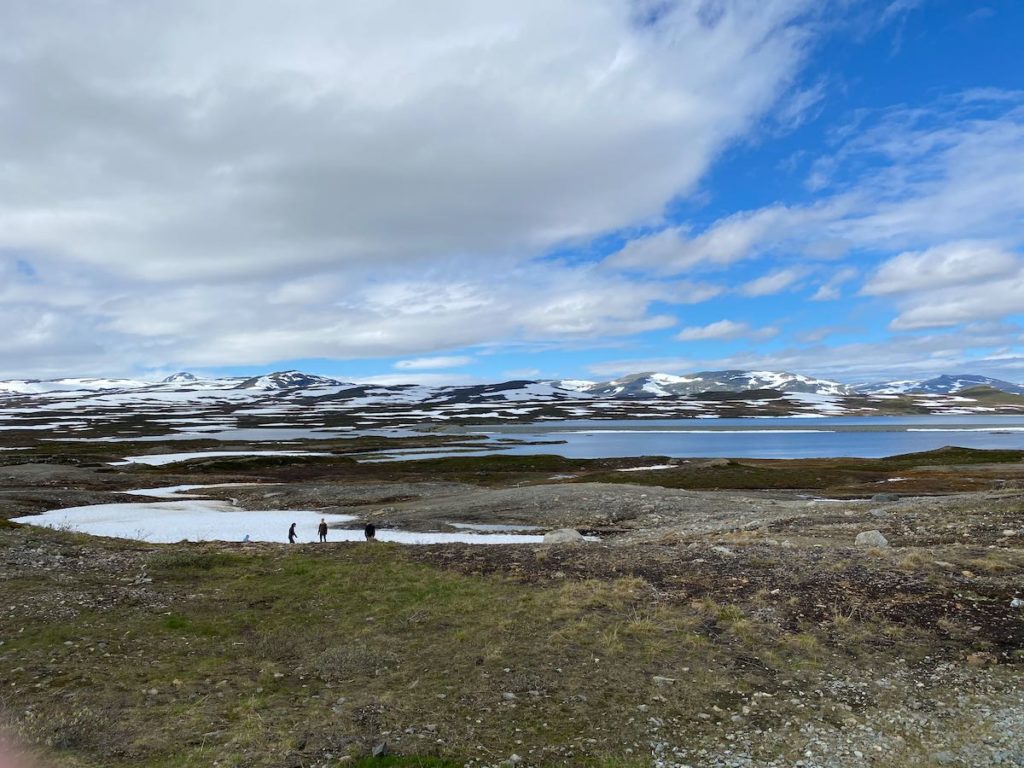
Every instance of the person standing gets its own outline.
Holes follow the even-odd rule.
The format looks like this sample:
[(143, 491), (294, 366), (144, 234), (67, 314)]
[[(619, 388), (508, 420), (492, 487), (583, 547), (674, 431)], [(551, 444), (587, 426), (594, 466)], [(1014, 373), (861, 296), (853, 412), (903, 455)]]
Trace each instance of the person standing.
[(319, 525), (318, 529), (319, 539), (320, 542), (326, 542), (327, 538), (328, 526), (324, 518), (322, 518)]
[(296, 540), (297, 536), (296, 531), (296, 523), (292, 523), (289, 529), (288, 534), (288, 540), (290, 544), (294, 544)]

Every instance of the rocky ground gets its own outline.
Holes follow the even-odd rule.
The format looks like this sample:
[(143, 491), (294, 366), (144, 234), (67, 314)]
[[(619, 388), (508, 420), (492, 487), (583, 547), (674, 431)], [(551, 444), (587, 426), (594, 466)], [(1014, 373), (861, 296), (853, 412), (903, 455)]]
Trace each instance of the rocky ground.
[[(898, 476), (959, 478), (976, 484), (973, 491), (909, 495), (884, 491), (875, 474), (842, 481), (876, 486), (878, 494), (827, 493), (816, 481), (803, 488), (697, 490), (640, 484), (607, 481), (617, 467), (465, 464), (371, 478), (337, 465), (252, 465), (117, 470), (66, 461), (13, 461), (0, 470), (0, 506), (4, 519), (53, 507), (124, 500), (119, 490), (194, 482), (253, 482), (257, 485), (210, 490), (247, 508), (313, 508), (352, 514), (380, 525), (436, 531), (453, 521), (573, 527), (600, 535), (602, 541), (574, 546), (464, 546), (205, 544), (156, 545), (93, 538), (0, 523), (0, 712), (8, 727), (52, 764), (74, 766), (592, 765), (597, 766), (1024, 766), (1024, 607), (1024, 500), (1018, 463), (924, 464)], [(857, 535), (871, 530), (881, 534), (885, 546), (857, 546)], [(746, 482), (745, 470), (718, 466), (719, 477)]]

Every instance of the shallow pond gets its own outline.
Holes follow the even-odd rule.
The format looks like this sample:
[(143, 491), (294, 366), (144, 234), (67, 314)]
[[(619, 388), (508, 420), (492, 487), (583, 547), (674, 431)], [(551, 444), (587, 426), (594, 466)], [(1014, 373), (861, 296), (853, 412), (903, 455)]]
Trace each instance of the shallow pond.
[[(14, 522), (115, 538), (131, 539), (157, 543), (172, 543), (182, 541), (220, 541), (287, 542), (288, 527), (295, 522), (299, 543), (316, 541), (319, 522), (324, 518), (330, 526), (342, 526), (357, 520), (353, 515), (326, 514), (313, 510), (245, 510), (228, 501), (198, 498), (192, 491), (204, 488), (228, 486), (222, 485), (183, 485), (164, 488), (147, 488), (123, 493), (175, 500), (102, 504), (60, 509), (18, 518)], [(543, 535), (511, 533), (531, 527), (496, 526), (457, 524), (452, 526), (468, 529), (455, 532), (423, 532), (377, 528), (376, 537), (379, 541), (407, 544), (537, 544), (543, 542)], [(363, 530), (331, 527), (328, 534), (328, 542), (365, 541)]]

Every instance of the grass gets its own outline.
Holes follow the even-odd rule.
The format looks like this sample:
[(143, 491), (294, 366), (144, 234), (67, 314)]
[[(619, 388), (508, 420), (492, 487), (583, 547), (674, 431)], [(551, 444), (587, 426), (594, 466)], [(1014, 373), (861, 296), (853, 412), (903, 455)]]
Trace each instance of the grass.
[[(651, 704), (687, 744), (710, 736), (695, 712), (735, 712), (757, 692), (778, 693), (783, 680), (812, 679), (824, 671), (873, 674), (900, 660), (942, 654), (942, 643), (978, 643), (951, 618), (941, 626), (907, 625), (846, 600), (849, 575), (866, 562), (830, 562), (837, 596), (815, 616), (812, 596), (801, 593), (815, 577), (803, 567), (750, 559), (731, 576), (702, 575), (682, 565), (686, 583), (670, 594), (641, 576), (606, 572), (596, 577), (557, 577), (560, 560), (541, 558), (552, 570), (547, 580), (528, 582), (506, 575), (440, 567), (408, 549), (386, 544), (291, 547), (183, 545), (135, 548), (56, 533), (9, 532), (6, 536), (34, 536), (32, 547), (50, 546), (76, 561), (80, 551), (104, 566), (86, 570), (64, 586), (46, 569), (0, 581), (0, 605), (37, 606), (38, 611), (0, 612), (2, 708), (17, 715), (19, 729), (32, 743), (44, 746), (54, 766), (88, 766), (313, 765), (346, 754), (359, 766), (460, 766), (472, 755), (494, 764), (517, 752), (534, 764), (626, 766), (636, 763), (625, 747), (650, 739), (649, 724), (636, 707)], [(793, 714), (780, 702), (764, 722), (778, 726)], [(788, 580), (780, 594), (763, 586), (767, 572)], [(383, 761), (365, 757), (381, 741), (395, 753)], [(467, 569), (481, 556), (469, 547), (464, 552)], [(523, 550), (510, 549), (509, 575)], [(152, 583), (133, 584), (137, 573), (147, 573)], [(871, 560), (871, 568), (886, 569), (886, 560)]]
[[(837, 458), (831, 459), (763, 460), (733, 460), (711, 463), (693, 463), (672, 469), (647, 472), (592, 472), (580, 480), (657, 486), (695, 490), (815, 490), (837, 495), (871, 495), (884, 491), (928, 493), (983, 489), (991, 486), (991, 478), (975, 478), (959, 467), (1024, 462), (1024, 451), (1006, 450), (980, 450), (950, 447), (928, 452), (898, 455), (880, 459)], [(884, 482), (898, 475), (905, 479), (899, 486), (883, 487)], [(936, 472), (929, 468), (954, 467), (948, 472)], [(916, 467), (928, 469), (915, 474)]]
[[(528, 483), (552, 483), (552, 475), (565, 475), (561, 482), (603, 482), (634, 485), (648, 485), (695, 490), (806, 490), (841, 496), (870, 496), (882, 491), (920, 494), (983, 490), (993, 487), (993, 479), (983, 465), (1024, 463), (1024, 451), (970, 449), (950, 447), (928, 452), (905, 454), (879, 459), (837, 458), (828, 459), (691, 461), (666, 470), (621, 472), (615, 470), (676, 461), (662, 456), (597, 459), (569, 459), (555, 454), (464, 456), (361, 464), (352, 456), (227, 457), (195, 460), (183, 464), (133, 467), (131, 472), (141, 476), (154, 476), (144, 482), (157, 483), (160, 476), (191, 475), (195, 480), (254, 479), (289, 482), (382, 481), (453, 481), (485, 486), (507, 486)], [(37, 446), (30, 452), (0, 453), (0, 462), (46, 461), (64, 464), (97, 466), (116, 457), (159, 450), (153, 443), (121, 443), (99, 455), (95, 443), (63, 443), (56, 447)], [(458, 436), (429, 435), (385, 441), (381, 438), (359, 438), (348, 441), (306, 441), (294, 447), (301, 450), (359, 453), (399, 447), (443, 446), (458, 441)], [(240, 449), (249, 446), (209, 441), (192, 441), (175, 446), (175, 450)], [(888, 485), (886, 481), (896, 477), (904, 478), (898, 484)], [(115, 472), (114, 467), (103, 467), (104, 471)]]

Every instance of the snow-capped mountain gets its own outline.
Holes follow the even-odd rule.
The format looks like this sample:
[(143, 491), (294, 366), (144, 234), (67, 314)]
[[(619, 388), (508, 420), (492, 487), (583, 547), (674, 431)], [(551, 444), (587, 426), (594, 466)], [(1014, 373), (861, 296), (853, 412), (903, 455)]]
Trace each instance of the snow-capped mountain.
[(165, 384), (184, 383), (196, 382), (198, 379), (194, 374), (187, 372), (179, 372), (162, 379), (161, 383)]
[[(233, 439), (263, 431), (270, 440), (283, 428), (307, 430), (308, 437), (329, 436), (338, 429), (350, 434), (437, 425), (465, 425), (595, 419), (702, 419), (785, 416), (814, 417), (849, 415), (1024, 413), (1024, 387), (979, 376), (939, 377), (928, 382), (899, 382), (876, 394), (855, 391), (842, 383), (789, 373), (732, 370), (701, 372), (683, 376), (658, 373), (638, 374), (607, 382), (517, 380), (491, 384), (452, 385), (352, 383), (296, 371), (283, 371), (256, 377), (199, 378), (190, 374), (176, 374), (161, 382), (106, 379), (15, 380), (0, 383), (0, 436), (22, 442), (38, 439), (102, 440)], [(992, 398), (990, 389), (974, 394), (971, 387), (995, 384), (1021, 394)]]
[(333, 386), (342, 386), (344, 382), (323, 376), (308, 374), (293, 370), (276, 372), (243, 380), (235, 388), (242, 389), (275, 390), (298, 389)]
[(590, 380), (567, 379), (565, 380), (555, 380), (542, 382), (540, 383), (548, 384), (556, 388), (569, 391), (580, 392), (587, 392), (598, 383)]
[(771, 389), (776, 391), (834, 395), (853, 394), (853, 387), (837, 382), (784, 372), (729, 370), (699, 372), (687, 375), (676, 375), (660, 373), (640, 373), (605, 382), (598, 383), (580, 391), (596, 396), (626, 399), (643, 399), (655, 397), (675, 397), (693, 395), (708, 392), (736, 392)]
[(983, 386), (1013, 394), (1024, 394), (1024, 385), (984, 376), (965, 374), (963, 375), (941, 375), (930, 379), (893, 381), (862, 385), (855, 387), (858, 392), (868, 394), (952, 394), (975, 387)]

